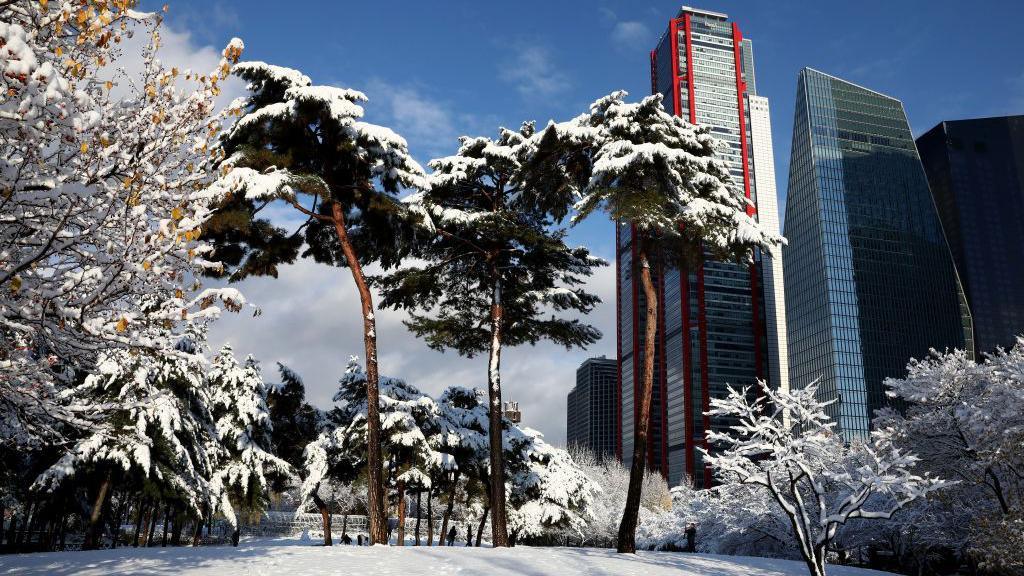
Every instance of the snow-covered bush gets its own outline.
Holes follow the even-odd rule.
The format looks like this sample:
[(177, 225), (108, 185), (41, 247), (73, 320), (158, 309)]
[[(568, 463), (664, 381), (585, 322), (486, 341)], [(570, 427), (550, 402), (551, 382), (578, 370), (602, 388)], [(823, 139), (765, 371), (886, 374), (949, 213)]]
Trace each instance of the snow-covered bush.
[(839, 530), (853, 519), (887, 519), (911, 502), (945, 486), (945, 482), (913, 471), (919, 460), (916, 456), (893, 445), (890, 435), (883, 431), (873, 433), (870, 442), (844, 442), (833, 430), (834, 424), (824, 410), (830, 404), (816, 399), (817, 385), (813, 384), (799, 390), (774, 390), (762, 384), (756, 394), (750, 388), (739, 391), (730, 387), (727, 398), (712, 399), (710, 415), (736, 419), (727, 432), (710, 430), (706, 433), (714, 449), (705, 452), (706, 460), (724, 484), (733, 483), (757, 487), (765, 498), (771, 498), (791, 522), (790, 538), (797, 544), (811, 576), (824, 576), (826, 555)]
[(944, 519), (935, 522), (929, 537), (957, 551), (964, 545), (982, 567), (1005, 573), (1021, 572), (1020, 519), (1024, 513), (1024, 380), (1024, 338), (1019, 338), (1011, 350), (1001, 350), (979, 363), (970, 360), (965, 352), (933, 353), (929, 358), (910, 361), (907, 378), (887, 380), (888, 394), (906, 403), (906, 411), (883, 410), (875, 421), (875, 426), (891, 435), (894, 443), (921, 456), (915, 467), (920, 474), (932, 474), (959, 481), (931, 503), (934, 512)]
[[(626, 499), (630, 472), (621, 462), (611, 457), (600, 458), (590, 451), (573, 447), (570, 452), (572, 459), (586, 477), (596, 484), (599, 489), (594, 492), (587, 508), (587, 527), (580, 536), (581, 543), (586, 546), (610, 547), (615, 545), (618, 529)], [(666, 481), (659, 473), (648, 470), (645, 476), (641, 492), (640, 522), (643, 525), (667, 512), (672, 506), (673, 498)], [(647, 540), (643, 540), (640, 547), (655, 547)]]

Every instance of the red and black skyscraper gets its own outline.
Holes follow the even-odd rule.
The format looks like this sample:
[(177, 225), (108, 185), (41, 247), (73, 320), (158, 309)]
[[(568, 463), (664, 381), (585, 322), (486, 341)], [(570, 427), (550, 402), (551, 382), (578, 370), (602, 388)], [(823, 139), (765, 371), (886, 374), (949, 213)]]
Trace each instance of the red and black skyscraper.
[[(705, 430), (729, 425), (705, 415), (712, 397), (725, 396), (726, 386), (751, 386), (762, 380), (775, 387), (788, 387), (785, 317), (781, 259), (757, 252), (752, 265), (708, 261), (694, 269), (663, 268), (655, 271), (659, 307), (648, 465), (662, 472), (673, 486), (689, 476), (697, 487), (708, 486), (712, 478), (697, 448), (706, 447)], [(736, 192), (752, 200), (752, 211), (764, 225), (779, 228), (767, 100), (756, 95), (752, 43), (742, 37), (739, 27), (724, 14), (683, 7), (650, 55), (652, 91), (663, 94), (665, 109), (692, 122), (711, 126), (715, 136), (729, 145), (720, 156), (729, 165)], [(617, 330), (620, 402), (617, 453), (628, 465), (632, 450), (643, 343), (645, 298), (634, 278), (634, 236), (628, 222), (617, 226)]]

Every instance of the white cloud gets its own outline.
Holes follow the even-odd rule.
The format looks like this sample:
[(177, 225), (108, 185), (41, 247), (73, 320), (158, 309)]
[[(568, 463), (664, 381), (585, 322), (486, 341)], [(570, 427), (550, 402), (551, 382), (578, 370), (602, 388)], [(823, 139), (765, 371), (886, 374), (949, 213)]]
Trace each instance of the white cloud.
[(410, 85), (397, 85), (375, 78), (368, 83), (365, 91), (370, 99), (367, 109), (369, 115), (382, 114), (380, 121), (406, 138), (414, 155), (418, 152), (427, 156), (423, 160), (453, 153), (458, 147), (457, 137), (466, 134), (475, 134), (474, 130), (479, 129), (480, 119), (474, 115), (458, 112), (453, 104), (433, 97), (420, 88)]
[(531, 44), (520, 44), (511, 46), (516, 52), (512, 60), (504, 65), (499, 75), (502, 80), (513, 85), (523, 96), (551, 96), (562, 92), (570, 88), (571, 84), (567, 76), (552, 63), (549, 51), (542, 46)]
[[(304, 378), (311, 403), (324, 408), (331, 406), (331, 399), (350, 354), (365, 357), (358, 297), (349, 270), (303, 261), (281, 268), (279, 278), (252, 278), (236, 286), (264, 312), (259, 316), (226, 314), (211, 330), (210, 342), (215, 348), (230, 341), (238, 354), (252, 354), (263, 362), (266, 381), (276, 381), (276, 361), (290, 366)], [(588, 351), (564, 349), (548, 343), (504, 350), (502, 372), (505, 400), (518, 400), (527, 426), (541, 430), (553, 443), (565, 442), (565, 397), (574, 384), (576, 367), (589, 355), (614, 353), (614, 268), (604, 267), (591, 279), (590, 288), (604, 300), (586, 320), (603, 330), (605, 337)], [(431, 350), (402, 325), (405, 313), (382, 309), (376, 315), (381, 373), (401, 377), (430, 394), (438, 394), (451, 384), (485, 389), (487, 357), (465, 359), (452, 352), (442, 353)]]
[[(160, 43), (157, 58), (167, 67), (176, 67), (183, 72), (189, 70), (202, 74), (208, 74), (217, 69), (224, 46), (201, 45), (195, 41), (189, 31), (179, 31), (165, 22), (159, 27)], [(107, 70), (112, 74), (115, 68), (122, 68), (126, 78), (137, 79), (143, 74), (142, 47), (151, 40), (147, 29), (139, 25), (133, 36), (125, 41), (121, 47), (121, 55), (112, 62), (113, 66)], [(235, 98), (245, 93), (245, 83), (232, 75), (221, 86), (222, 91), (217, 100), (218, 107), (225, 107)], [(119, 85), (114, 92), (115, 96), (127, 93), (127, 87), (121, 83), (119, 75)], [(179, 76), (179, 82), (185, 87), (184, 73)], [(224, 38), (225, 47), (230, 38)]]
[(613, 28), (611, 35), (612, 39), (618, 47), (627, 50), (635, 50), (649, 48), (654, 45), (654, 40), (653, 35), (650, 30), (644, 23), (637, 21), (618, 21)]

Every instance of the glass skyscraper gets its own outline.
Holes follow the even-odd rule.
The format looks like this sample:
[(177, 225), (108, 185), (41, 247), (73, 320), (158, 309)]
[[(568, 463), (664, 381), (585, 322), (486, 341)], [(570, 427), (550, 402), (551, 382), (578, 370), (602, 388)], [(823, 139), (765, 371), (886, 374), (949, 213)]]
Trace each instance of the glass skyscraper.
[[(661, 269), (653, 271), (659, 300), (653, 393), (647, 466), (661, 472), (673, 486), (689, 476), (697, 487), (710, 485), (711, 473), (704, 465), (698, 447), (706, 447), (705, 429), (722, 428), (728, 424), (705, 415), (712, 397), (724, 396), (727, 384), (738, 386), (755, 385), (760, 378), (775, 386), (787, 386), (785, 347), (786, 337), (781, 259), (757, 252), (753, 265), (709, 261), (691, 270)], [(662, 94), (666, 110), (694, 122), (711, 126), (713, 134), (729, 146), (722, 152), (735, 184), (735, 193), (749, 197), (756, 207), (751, 209), (764, 225), (779, 227), (767, 99), (756, 97), (752, 42), (742, 37), (739, 27), (724, 14), (684, 7), (673, 20), (650, 57), (652, 92)], [(627, 222), (617, 226), (617, 296), (620, 417), (616, 452), (627, 466), (631, 463), (637, 398), (642, 362), (646, 302), (635, 276), (633, 231)]]
[(799, 74), (784, 232), (788, 240), (784, 255), (791, 386), (798, 389), (820, 379), (819, 396), (836, 401), (828, 409), (846, 439), (867, 436), (874, 411), (886, 405), (883, 379), (905, 375), (908, 359), (925, 357), (931, 349), (971, 348), (971, 319), (901, 101), (806, 67)]
[(1010, 348), (1024, 331), (1024, 173), (1024, 115), (943, 122), (916, 140), (933, 196), (972, 312), (976, 354), (991, 353), (998, 347)]
[(589, 358), (582, 363), (576, 372), (576, 384), (567, 397), (567, 445), (587, 449), (601, 457), (611, 457), (615, 455), (618, 407), (617, 400), (617, 360), (603, 357)]

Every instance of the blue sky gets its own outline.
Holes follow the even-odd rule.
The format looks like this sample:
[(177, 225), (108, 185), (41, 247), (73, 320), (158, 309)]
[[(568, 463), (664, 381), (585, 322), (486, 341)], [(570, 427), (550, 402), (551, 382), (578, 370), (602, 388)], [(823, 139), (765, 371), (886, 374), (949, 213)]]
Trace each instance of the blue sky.
[[(408, 139), (414, 155), (423, 163), (433, 156), (453, 153), (459, 134), (492, 135), (499, 126), (517, 126), (524, 120), (566, 119), (585, 110), (590, 101), (614, 89), (627, 89), (636, 99), (650, 92), (648, 53), (680, 6), (674, 2), (556, 1), (476, 2), (329, 2), (248, 0), (172, 0), (166, 23), (193, 49), (222, 46), (234, 35), (246, 41), (245, 57), (298, 68), (318, 82), (355, 88), (368, 93), (367, 119), (393, 127)], [(903, 100), (916, 135), (942, 120), (1008, 114), (1024, 114), (1024, 52), (1024, 1), (920, 1), (794, 2), (776, 1), (713, 1), (695, 6), (728, 13), (754, 45), (758, 92), (770, 98), (780, 203), (784, 207), (796, 79), (800, 67), (809, 66)], [(564, 435), (564, 395), (572, 385), (574, 366), (588, 353), (561, 354), (538, 370), (556, 371), (563, 385), (549, 398), (562, 404), (534, 406), (519, 394), (527, 420), (557, 441)], [(598, 217), (574, 230), (573, 239), (605, 257), (611, 256), (612, 226)], [(239, 347), (267, 356), (300, 362), (301, 354), (287, 352), (288, 343), (245, 343)], [(613, 302), (593, 321), (609, 335), (592, 352), (614, 354)], [(252, 330), (232, 320), (214, 334), (236, 339)], [(275, 285), (257, 282), (250, 291), (273, 300), (284, 297)], [(162, 1), (141, 3), (145, 9), (160, 9)], [(549, 422), (562, 409), (558, 425)], [(547, 418), (530, 417), (530, 409)]]

